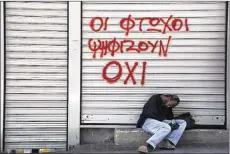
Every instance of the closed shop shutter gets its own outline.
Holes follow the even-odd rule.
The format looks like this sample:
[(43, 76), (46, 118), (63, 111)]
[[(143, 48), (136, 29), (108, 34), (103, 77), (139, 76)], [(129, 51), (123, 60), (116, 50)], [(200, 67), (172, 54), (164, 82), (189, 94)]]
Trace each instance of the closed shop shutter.
[[(225, 119), (225, 62), (226, 6), (226, 2), (122, 2), (83, 2), (83, 33), (82, 86), (82, 124), (135, 124), (142, 110), (143, 105), (153, 94), (162, 93), (172, 93), (177, 94), (181, 98), (181, 102), (174, 110), (175, 115), (185, 112), (190, 112), (194, 117), (197, 124), (204, 125), (224, 125)], [(100, 51), (94, 59), (93, 54), (88, 45), (88, 39), (112, 40), (115, 36), (116, 40), (131, 39), (135, 41), (146, 40), (156, 41), (162, 39), (165, 45), (170, 34), (172, 36), (167, 57), (158, 56), (158, 49), (152, 53), (149, 51), (138, 53), (133, 52), (115, 53), (114, 58), (108, 54), (100, 58)], [(178, 32), (167, 32), (164, 35), (156, 32), (146, 32), (146, 28), (149, 24), (145, 21), (143, 23), (145, 31), (141, 32), (138, 31), (138, 24), (130, 32), (128, 36), (125, 36), (125, 31), (119, 27), (119, 23), (122, 18), (127, 18), (130, 14), (133, 18), (144, 17), (158, 17), (163, 18), (165, 22), (171, 15), (176, 18), (187, 20), (189, 31), (185, 29)], [(102, 78), (102, 71), (106, 64), (114, 59), (122, 65), (123, 74), (118, 82), (110, 84)], [(106, 32), (103, 28), (100, 32), (93, 32), (89, 25), (90, 22), (93, 17), (103, 17), (103, 22), (106, 17), (109, 17)], [(134, 66), (134, 62), (139, 62), (134, 72), (134, 77), (137, 82), (134, 86), (130, 77), (128, 84), (124, 85), (124, 81), (128, 73), (127, 67), (124, 62), (129, 62), (130, 69)], [(143, 60), (147, 62), (145, 81), (144, 87), (140, 84), (143, 69), (142, 64)], [(115, 77), (119, 69), (114, 65), (107, 70), (108, 76)], [(99, 20), (97, 20), (95, 29), (99, 28)]]
[(19, 148), (26, 149), (53, 148), (60, 149), (66, 149), (67, 137), (67, 2), (6, 2), (5, 7), (6, 49), (6, 80), (5, 103), (5, 149), (10, 150)]

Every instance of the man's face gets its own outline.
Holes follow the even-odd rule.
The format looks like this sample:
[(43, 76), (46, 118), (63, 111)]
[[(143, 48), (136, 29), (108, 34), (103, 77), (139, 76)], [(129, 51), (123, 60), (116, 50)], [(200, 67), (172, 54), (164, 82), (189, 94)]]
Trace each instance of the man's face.
[(169, 99), (165, 105), (167, 107), (172, 107), (172, 108), (176, 106), (177, 106), (177, 101), (173, 100), (171, 100)]

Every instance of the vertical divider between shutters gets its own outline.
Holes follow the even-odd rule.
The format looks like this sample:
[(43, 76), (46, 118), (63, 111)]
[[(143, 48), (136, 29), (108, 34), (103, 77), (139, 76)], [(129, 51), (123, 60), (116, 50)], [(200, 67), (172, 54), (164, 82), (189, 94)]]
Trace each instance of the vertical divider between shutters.
[(81, 3), (80, 1), (78, 2), (69, 2), (68, 7), (68, 45), (68, 98), (68, 149), (73, 148), (75, 145), (80, 143), (80, 112), (81, 92), (81, 41), (81, 14)]

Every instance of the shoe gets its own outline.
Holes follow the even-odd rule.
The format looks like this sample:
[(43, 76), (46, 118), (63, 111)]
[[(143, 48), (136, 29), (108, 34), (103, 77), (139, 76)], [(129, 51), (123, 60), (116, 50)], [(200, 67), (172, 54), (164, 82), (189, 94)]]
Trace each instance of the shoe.
[(176, 147), (167, 140), (165, 140), (157, 146), (161, 149), (174, 150)]
[(148, 148), (145, 146), (140, 146), (138, 149), (139, 152), (142, 153), (147, 154), (148, 152)]
[(148, 144), (147, 148), (148, 152), (154, 152), (155, 150), (155, 148), (149, 144)]

